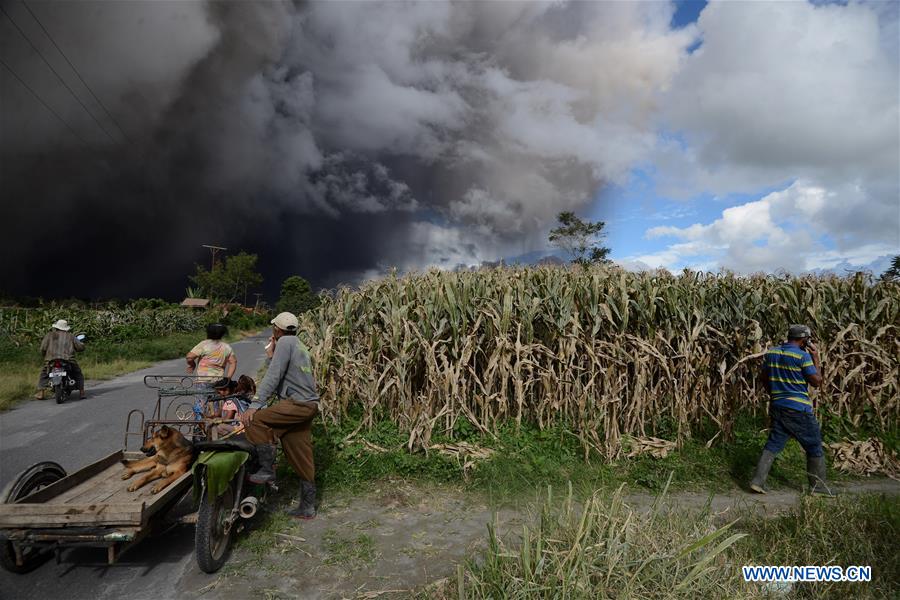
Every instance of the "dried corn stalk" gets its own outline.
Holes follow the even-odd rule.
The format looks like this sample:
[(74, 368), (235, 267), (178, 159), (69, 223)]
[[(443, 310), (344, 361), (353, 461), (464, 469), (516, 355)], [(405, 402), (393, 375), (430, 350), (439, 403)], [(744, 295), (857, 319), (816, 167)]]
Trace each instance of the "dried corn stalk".
[(828, 444), (833, 453), (833, 464), (836, 469), (856, 475), (869, 475), (881, 473), (895, 480), (900, 480), (900, 462), (895, 452), (889, 452), (879, 439), (868, 439), (864, 441), (845, 441)]
[(639, 438), (631, 438), (627, 440), (630, 445), (630, 451), (626, 456), (630, 458), (645, 454), (649, 454), (655, 458), (666, 458), (670, 452), (674, 450), (676, 446), (675, 442), (653, 437), (643, 437)]
[(364, 430), (389, 419), (408, 435), (407, 448), (412, 452), (429, 448), (433, 433), (476, 432), (489, 438), (505, 425), (547, 428), (563, 423), (581, 441), (585, 454), (594, 451), (612, 459), (622, 455), (622, 439), (662, 435), (681, 444), (705, 422), (713, 421), (727, 439), (741, 409), (763, 407), (768, 399), (758, 380), (759, 357), (769, 345), (780, 343), (790, 322), (808, 323), (816, 334), (827, 382), (815, 393), (821, 407), (853, 425), (887, 432), (900, 417), (900, 284), (854, 277), (817, 276), (791, 277), (657, 272), (629, 273), (613, 268), (526, 268), (463, 272), (432, 271), (402, 277), (392, 276), (326, 297), (321, 307), (302, 316), (301, 334), (312, 350), (325, 419), (337, 424), (349, 414), (360, 414)]
[(455, 459), (462, 468), (464, 476), (468, 476), (469, 471), (475, 469), (478, 461), (484, 460), (489, 458), (494, 454), (494, 450), (488, 448), (484, 448), (465, 442), (459, 442), (457, 443), (437, 444), (429, 446), (428, 450), (434, 450), (441, 454)]

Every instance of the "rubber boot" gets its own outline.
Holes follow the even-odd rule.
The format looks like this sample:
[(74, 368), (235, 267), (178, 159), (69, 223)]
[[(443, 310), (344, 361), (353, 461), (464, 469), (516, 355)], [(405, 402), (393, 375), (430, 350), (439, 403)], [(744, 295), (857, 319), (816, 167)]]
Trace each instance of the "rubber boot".
[(286, 512), (290, 516), (302, 519), (313, 519), (317, 514), (315, 506), (316, 498), (316, 488), (313, 482), (301, 480), (300, 485), (298, 506)]
[(275, 480), (276, 475), (274, 469), (276, 446), (273, 444), (261, 444), (256, 446), (256, 451), (259, 465), (259, 469), (254, 473), (249, 476), (249, 481), (255, 484), (264, 484)]
[(772, 465), (775, 459), (776, 455), (768, 450), (764, 450), (758, 462), (754, 476), (750, 483), (750, 488), (755, 492), (763, 494), (767, 494), (765, 483)]
[(817, 457), (807, 457), (807, 472), (810, 489), (810, 493), (820, 495), (831, 497), (835, 496), (834, 492), (827, 486), (826, 464), (824, 455)]

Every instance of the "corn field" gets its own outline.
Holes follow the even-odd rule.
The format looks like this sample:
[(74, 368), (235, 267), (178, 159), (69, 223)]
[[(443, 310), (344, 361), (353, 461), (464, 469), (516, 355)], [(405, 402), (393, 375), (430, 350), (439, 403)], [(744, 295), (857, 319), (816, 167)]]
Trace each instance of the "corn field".
[(85, 332), (90, 340), (119, 342), (131, 339), (155, 337), (178, 332), (187, 332), (199, 330), (210, 319), (209, 315), (193, 312), (180, 308), (137, 309), (129, 307), (100, 309), (65, 307), (46, 308), (0, 308), (0, 335), (19, 345), (40, 341), (57, 319), (66, 319), (74, 332)]
[(586, 456), (592, 449), (611, 459), (621, 455), (623, 436), (655, 435), (662, 427), (680, 444), (705, 420), (714, 422), (727, 440), (738, 410), (761, 407), (767, 398), (758, 377), (761, 354), (768, 345), (780, 344), (790, 322), (811, 325), (823, 363), (825, 386), (815, 394), (821, 411), (881, 432), (896, 426), (900, 410), (900, 336), (900, 284), (874, 282), (863, 274), (848, 278), (715, 275), (686, 272), (676, 276), (666, 272), (632, 273), (607, 268), (575, 269), (544, 267), (455, 272), (432, 272), (371, 282), (357, 291), (340, 290), (303, 318), (301, 334), (312, 349), (326, 422), (337, 423), (351, 412), (361, 412), (364, 428), (389, 418), (409, 434), (409, 450), (427, 448), (435, 431), (451, 435), (457, 420), (465, 418), (485, 436), (493, 436), (502, 425), (527, 423), (543, 427), (564, 423), (581, 440)]

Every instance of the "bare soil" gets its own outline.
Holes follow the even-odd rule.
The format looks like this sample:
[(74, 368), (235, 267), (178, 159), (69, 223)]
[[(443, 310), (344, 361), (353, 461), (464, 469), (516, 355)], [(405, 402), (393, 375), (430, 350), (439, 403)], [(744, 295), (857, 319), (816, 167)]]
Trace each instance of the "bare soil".
[[(449, 578), (455, 577), (457, 565), (470, 558), (487, 543), (487, 525), (493, 522), (501, 536), (516, 536), (524, 524), (531, 521), (538, 493), (515, 506), (494, 507), (482, 496), (453, 487), (426, 485), (394, 480), (380, 482), (364, 493), (325, 498), (315, 520), (295, 521), (276, 512), (257, 518), (254, 531), (241, 533), (242, 540), (223, 572), (208, 576), (195, 569), (188, 571), (176, 587), (185, 598), (243, 599), (250, 597), (272, 600), (280, 598), (364, 599), (409, 597)], [(680, 492), (668, 495), (665, 505), (673, 509), (706, 509), (725, 518), (734, 511), (752, 509), (771, 516), (796, 504), (800, 494), (795, 491), (773, 491), (764, 496), (737, 491), (715, 494)], [(900, 482), (880, 479), (835, 484), (841, 494), (876, 493), (900, 494)], [(626, 495), (628, 504), (637, 508), (649, 508), (657, 496), (640, 493)]]

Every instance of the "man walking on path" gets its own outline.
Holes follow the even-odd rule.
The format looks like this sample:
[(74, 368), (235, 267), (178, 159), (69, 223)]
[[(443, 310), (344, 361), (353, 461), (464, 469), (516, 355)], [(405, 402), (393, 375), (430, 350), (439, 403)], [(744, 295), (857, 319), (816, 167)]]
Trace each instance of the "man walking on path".
[(784, 447), (791, 436), (797, 440), (805, 450), (807, 458), (807, 473), (811, 493), (833, 495), (826, 484), (826, 467), (820, 428), (813, 412), (813, 403), (809, 398), (808, 385), (820, 387), (822, 383), (821, 368), (817, 351), (811, 343), (811, 329), (804, 325), (790, 325), (786, 343), (767, 350), (762, 375), (771, 396), (769, 411), (771, 420), (769, 435), (750, 486), (753, 491), (766, 494), (764, 484), (776, 456)]
[(67, 321), (60, 319), (53, 324), (51, 331), (46, 334), (42, 340), (40, 348), (43, 355), (44, 363), (39, 377), (38, 388), (35, 398), (39, 400), (43, 400), (45, 388), (49, 385), (49, 373), (48, 366), (50, 361), (63, 360), (68, 362), (74, 379), (79, 390), (81, 400), (86, 398), (83, 373), (75, 360), (75, 353), (83, 351), (85, 347), (71, 332)]
[[(279, 438), (288, 461), (300, 478), (300, 496), (298, 506), (287, 513), (292, 516), (311, 520), (316, 514), (315, 504), (316, 494), (311, 425), (319, 410), (319, 400), (313, 375), (309, 351), (296, 336), (298, 325), (297, 317), (284, 311), (273, 319), (273, 341), (266, 349), (271, 360), (267, 371), (248, 410), (243, 413), (241, 418), (246, 430), (246, 438), (257, 447), (260, 469), (249, 477), (253, 483), (264, 483), (274, 480), (275, 439)], [(276, 400), (269, 404), (269, 398), (274, 395)]]

